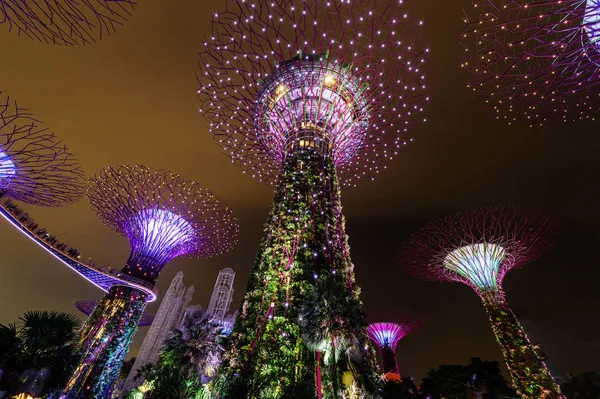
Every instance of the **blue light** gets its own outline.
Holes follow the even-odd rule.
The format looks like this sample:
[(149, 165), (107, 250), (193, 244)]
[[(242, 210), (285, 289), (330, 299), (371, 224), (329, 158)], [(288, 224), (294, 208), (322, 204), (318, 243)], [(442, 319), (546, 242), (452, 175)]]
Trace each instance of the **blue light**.
[(596, 47), (600, 49), (598, 41), (600, 41), (600, 0), (586, 0), (586, 5), (584, 17), (583, 22), (583, 26), (586, 33), (588, 37), (590, 42)]
[(15, 165), (10, 156), (0, 150), (0, 185), (5, 186), (8, 182), (16, 173), (17, 169)]
[(484, 291), (493, 290), (498, 289), (498, 276), (500, 265), (505, 256), (505, 250), (499, 245), (488, 243), (479, 243), (461, 247), (451, 252), (446, 257), (445, 262), (445, 267), (455, 272), (469, 281), (474, 287)]
[(376, 333), (377, 338), (381, 345), (387, 347), (391, 347), (394, 343), (395, 339), (396, 341), (397, 334), (393, 326), (389, 326), (392, 328), (388, 329), (381, 329), (378, 331)]

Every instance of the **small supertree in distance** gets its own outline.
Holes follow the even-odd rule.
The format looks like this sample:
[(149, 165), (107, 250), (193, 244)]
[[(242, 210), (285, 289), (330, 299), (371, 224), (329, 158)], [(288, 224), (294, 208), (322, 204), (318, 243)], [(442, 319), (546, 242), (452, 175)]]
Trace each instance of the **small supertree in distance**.
[(367, 328), (368, 336), (379, 348), (382, 360), (383, 370), (386, 380), (400, 380), (400, 376), (396, 358), (396, 348), (399, 341), (406, 336), (423, 328), (426, 321), (425, 317), (410, 311), (396, 309), (376, 312), (369, 315), (369, 319), (372, 321)]
[(459, 282), (467, 284), (480, 296), (490, 319), (493, 330), (502, 350), (513, 385), (522, 399), (564, 399), (557, 384), (546, 367), (540, 347), (531, 343), (524, 330), (507, 304), (502, 285), (506, 273), (522, 266), (546, 252), (554, 244), (557, 228), (556, 219), (541, 211), (527, 210), (514, 206), (496, 206), (469, 211), (432, 222), (407, 239), (401, 246), (398, 260), (404, 269), (425, 280)]
[(26, 109), (0, 91), (0, 193), (9, 198), (37, 206), (64, 206), (75, 202), (82, 198), (85, 192), (85, 181), (79, 164), (63, 143)]
[[(107, 168), (91, 179), (87, 192), (88, 200), (99, 218), (112, 229), (128, 238), (131, 246), (131, 253), (121, 273), (154, 283), (163, 267), (175, 257), (209, 257), (227, 252), (236, 244), (238, 232), (238, 226), (231, 212), (212, 192), (167, 171), (140, 166), (122, 166), (117, 168)], [(66, 398), (108, 398), (145, 308), (148, 294), (132, 287), (118, 286), (111, 287), (108, 293), (95, 308), (83, 327), (78, 347), (82, 359), (63, 392)]]
[[(244, 1), (226, 0), (225, 11), (213, 14), (211, 35), (203, 41), (198, 72), (200, 111), (207, 121), (209, 130), (232, 162), (257, 179), (276, 185), (271, 212), (224, 361), (223, 379), (245, 398), (272, 399), (309, 391), (308, 396), (338, 397), (333, 387), (341, 386), (342, 372), (349, 371), (345, 356), (338, 357), (340, 374), (324, 376), (324, 392), (319, 392), (315, 375), (318, 368), (317, 351), (303, 342), (299, 319), (299, 310), (307, 293), (322, 280), (331, 280), (336, 289), (357, 300), (359, 295), (350, 258), (340, 198), (340, 184), (353, 185), (358, 181), (371, 179), (412, 139), (408, 132), (412, 122), (424, 122), (423, 105), (427, 101), (423, 64), (428, 51), (420, 45), (420, 22), (408, 17), (400, 0), (383, 1), (367, 0), (325, 2), (318, 0)], [(374, 370), (371, 352), (363, 350), (362, 366), (355, 366), (356, 385), (364, 387)], [(225, 386), (220, 394), (229, 397), (235, 396)], [(359, 342), (369, 344), (364, 330)]]
[(461, 41), (465, 50), (461, 64), (470, 75), (468, 87), (486, 98), (486, 103), (498, 119), (532, 125), (548, 122), (594, 119), (597, 115), (600, 98), (598, 67), (600, 63), (600, 0), (545, 0), (541, 1), (507, 0), (473, 0), (473, 7), (465, 13), (466, 26), (461, 34)]
[(13, 31), (20, 35), (51, 44), (64, 45), (83, 45), (95, 43), (104, 37), (115, 33), (117, 28), (124, 24), (135, 9), (137, 1), (133, 0), (82, 0), (78, 1), (68, 0), (0, 0), (0, 25), (5, 24), (9, 31)]
[[(83, 300), (75, 302), (75, 307), (81, 312), (87, 316), (91, 315), (96, 307), (100, 301), (90, 300)], [(154, 319), (154, 315), (144, 312), (138, 324), (138, 327), (150, 326)]]

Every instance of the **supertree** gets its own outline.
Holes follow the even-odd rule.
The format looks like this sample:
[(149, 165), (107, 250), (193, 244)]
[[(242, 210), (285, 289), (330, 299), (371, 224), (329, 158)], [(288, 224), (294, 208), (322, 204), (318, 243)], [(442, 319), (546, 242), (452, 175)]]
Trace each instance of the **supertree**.
[[(99, 218), (112, 229), (128, 238), (131, 246), (131, 253), (121, 273), (149, 282), (154, 283), (163, 267), (175, 257), (209, 257), (229, 251), (237, 240), (238, 227), (231, 212), (211, 191), (199, 187), (197, 183), (182, 178), (167, 171), (140, 166), (123, 166), (116, 168), (107, 168), (91, 179), (87, 192), (88, 200)], [(81, 354), (81, 360), (64, 391), (67, 398), (107, 398), (116, 380), (128, 348), (142, 316), (148, 296), (144, 291), (118, 285), (111, 288), (108, 293), (95, 308), (83, 327), (78, 347)]]
[(66, 205), (76, 202), (85, 194), (85, 182), (83, 178), (83, 173), (78, 163), (63, 143), (26, 109), (0, 91), (0, 193), (10, 198), (33, 205), (53, 207)]
[(400, 376), (396, 359), (396, 349), (398, 341), (406, 336), (423, 328), (426, 321), (425, 317), (409, 311), (394, 309), (372, 314), (370, 318), (373, 322), (368, 326), (367, 331), (369, 338), (376, 344), (380, 351), (383, 367), (383, 372), (388, 380), (399, 380)]
[(473, 0), (473, 9), (465, 14), (466, 26), (460, 36), (465, 49), (461, 65), (471, 76), (468, 86), (486, 98), (486, 102), (498, 119), (532, 124), (541, 124), (545, 121), (568, 121), (596, 118), (600, 95), (598, 84), (598, 66), (600, 62), (600, 0), (546, 0), (536, 1), (514, 0)]
[[(299, 310), (307, 293), (319, 283), (338, 285), (335, 289), (357, 301), (359, 295), (350, 258), (340, 199), (340, 183), (350, 185), (375, 176), (400, 148), (412, 140), (407, 133), (411, 121), (424, 121), (423, 105), (427, 100), (422, 66), (428, 51), (419, 46), (420, 22), (413, 23), (402, 8), (402, 1), (382, 2), (371, 0), (321, 2), (316, 0), (241, 1), (227, 0), (225, 12), (215, 13), (212, 22), (212, 35), (204, 40), (200, 60), (198, 98), (210, 132), (233, 162), (257, 179), (276, 185), (271, 211), (224, 362), (224, 380), (235, 382), (223, 391), (238, 389), (249, 398), (277, 398), (307, 389), (308, 395), (333, 397), (334, 375), (327, 377), (324, 394), (316, 387), (317, 350), (303, 341), (299, 323)], [(369, 360), (364, 373), (355, 373), (354, 384), (366, 386), (365, 375), (375, 375)], [(369, 343), (364, 327), (359, 342)]]
[(0, 0), (0, 24), (6, 24), (9, 31), (14, 31), (18, 34), (50, 44), (65, 45), (83, 45), (95, 43), (106, 35), (114, 34), (117, 28), (125, 23), (135, 8), (137, 1), (132, 0)]
[(503, 279), (507, 272), (520, 267), (541, 255), (551, 247), (555, 240), (557, 225), (554, 218), (540, 211), (525, 210), (514, 206), (496, 206), (461, 213), (431, 223), (410, 237), (403, 243), (399, 252), (399, 260), (401, 267), (424, 280), (460, 282), (470, 286), (480, 297), (489, 316), (494, 333), (501, 347), (514, 387), (523, 399), (565, 398), (545, 365), (540, 347), (531, 343), (524, 330), (507, 304), (502, 286)]
[[(75, 302), (75, 307), (81, 312), (87, 316), (91, 315), (96, 307), (100, 301), (90, 300), (83, 300)], [(154, 315), (144, 312), (142, 315), (138, 324), (138, 327), (150, 326), (154, 319)]]

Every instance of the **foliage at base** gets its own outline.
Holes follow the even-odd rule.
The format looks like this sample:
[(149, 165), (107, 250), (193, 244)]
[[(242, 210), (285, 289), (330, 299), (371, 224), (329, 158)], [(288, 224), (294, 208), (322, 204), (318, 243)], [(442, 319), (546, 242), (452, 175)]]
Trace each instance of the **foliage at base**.
[(43, 396), (48, 392), (62, 386), (67, 380), (74, 368), (78, 359), (74, 351), (76, 342), (76, 335), (80, 325), (79, 319), (71, 314), (49, 311), (33, 311), (25, 313), (18, 324), (0, 325), (0, 368), (3, 372), (0, 381), (0, 391), (6, 391), (10, 396), (24, 391), (34, 396)]

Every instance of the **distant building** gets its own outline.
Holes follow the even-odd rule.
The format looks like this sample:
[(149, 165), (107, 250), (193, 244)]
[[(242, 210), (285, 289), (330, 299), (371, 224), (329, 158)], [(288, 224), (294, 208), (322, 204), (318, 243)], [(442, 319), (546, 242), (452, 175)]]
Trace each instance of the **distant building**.
[(160, 351), (170, 331), (174, 329), (176, 325), (180, 323), (187, 307), (192, 298), (194, 291), (194, 286), (184, 287), (182, 280), (184, 275), (180, 271), (173, 279), (144, 340), (133, 366), (121, 390), (121, 394), (124, 395), (142, 382), (135, 378), (138, 370), (147, 364), (156, 362)]
[(207, 313), (213, 315), (214, 318), (223, 321), (229, 309), (233, 296), (233, 285), (235, 277), (235, 272), (230, 268), (225, 268), (219, 272), (213, 291), (207, 310)]

